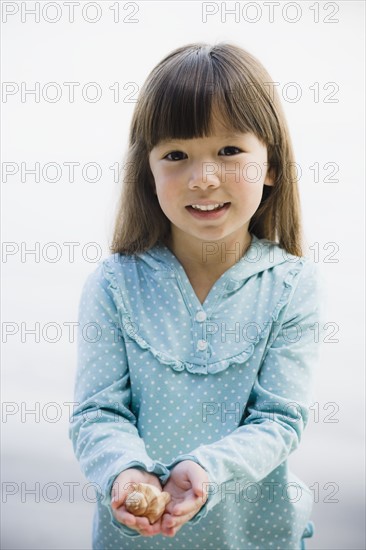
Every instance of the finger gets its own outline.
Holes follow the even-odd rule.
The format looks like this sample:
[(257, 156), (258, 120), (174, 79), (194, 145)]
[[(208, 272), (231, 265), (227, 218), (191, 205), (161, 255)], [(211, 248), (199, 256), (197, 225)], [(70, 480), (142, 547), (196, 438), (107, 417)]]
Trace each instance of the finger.
[(149, 529), (150, 525), (149, 520), (145, 517), (139, 517), (132, 514), (128, 512), (124, 506), (120, 506), (112, 512), (116, 519), (121, 523), (133, 528), (138, 529)]
[(135, 528), (141, 535), (148, 536), (153, 536), (158, 534), (161, 533), (161, 523), (159, 519), (158, 521), (153, 524), (148, 523), (148, 526), (144, 525), (143, 527), (136, 526)]
[(120, 497), (114, 496), (112, 497), (110, 505), (113, 510), (117, 510), (123, 503), (125, 499), (124, 496), (125, 495), (118, 496)]
[(202, 474), (202, 470), (201, 468), (197, 470), (195, 469), (191, 469), (190, 468), (188, 477), (195, 495), (201, 497), (205, 494), (205, 486), (203, 483)]
[(179, 516), (167, 514), (163, 516), (162, 526), (161, 530), (163, 535), (169, 536), (176, 533), (182, 526), (195, 516), (202, 506), (198, 506), (187, 514)]
[(167, 529), (163, 531), (162, 534), (164, 536), (172, 537), (176, 534), (176, 530), (174, 529)]
[(164, 514), (173, 514), (173, 511), (177, 505), (177, 502), (172, 500), (166, 505)]
[(131, 491), (131, 489), (123, 489), (119, 487), (115, 487), (112, 491), (111, 505), (112, 509), (116, 509), (124, 503), (128, 495)]
[(132, 527), (136, 526), (136, 517), (126, 511), (121, 507), (113, 511), (113, 514), (117, 521), (130, 527)]
[(154, 526), (151, 526), (151, 527), (149, 530), (145, 529), (138, 530), (139, 533), (144, 536), (154, 536), (160, 533), (162, 533), (161, 532), (160, 528), (158, 531)]
[(177, 516), (183, 516), (195, 511), (201, 508), (203, 504), (201, 497), (194, 498), (190, 497), (192, 498), (188, 498), (182, 502), (175, 504), (172, 511), (172, 515)]
[(162, 518), (162, 524), (161, 522), (162, 528), (162, 529), (167, 530), (175, 526), (178, 518), (177, 517), (173, 517), (171, 514), (167, 513), (165, 513)]
[(164, 536), (172, 537), (176, 535), (176, 533), (180, 530), (183, 525), (179, 525), (179, 526), (171, 528), (165, 528), (163, 531), (163, 528), (161, 534)]
[(151, 524), (150, 523), (147, 519), (148, 518), (139, 517), (141, 518), (137, 518), (137, 528), (138, 528), (146, 534), (149, 535), (155, 535), (161, 533), (161, 518), (158, 519), (155, 523)]
[(173, 522), (165, 523), (163, 521), (161, 529), (161, 534), (164, 536), (174, 536), (176, 533), (181, 527), (181, 525), (176, 525), (174, 521), (174, 524)]
[(163, 525), (165, 529), (177, 528), (178, 527), (179, 528), (186, 523), (196, 514), (196, 510), (193, 512), (180, 516), (173, 516), (169, 518), (166, 519)]
[(179, 528), (196, 514), (192, 513), (194, 514), (190, 514), (181, 516), (176, 516), (166, 515), (162, 523), (162, 527), (165, 531), (169, 531), (171, 529), (175, 528)]
[(148, 519), (145, 517), (139, 516), (141, 517), (134, 516), (136, 521), (136, 523), (135, 524), (137, 529), (143, 530), (150, 531), (151, 524), (150, 524)]

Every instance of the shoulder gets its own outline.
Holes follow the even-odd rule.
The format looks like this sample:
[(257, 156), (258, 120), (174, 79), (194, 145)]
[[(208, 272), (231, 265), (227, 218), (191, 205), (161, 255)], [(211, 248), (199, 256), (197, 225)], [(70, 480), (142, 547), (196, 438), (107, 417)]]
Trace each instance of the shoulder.
[(311, 259), (307, 256), (296, 257), (294, 256), (290, 262), (286, 262), (288, 269), (288, 280), (291, 287), (286, 316), (288, 320), (302, 319), (303, 324), (307, 319), (310, 324), (310, 322), (320, 321), (324, 315), (324, 303), (325, 285), (322, 273), (318, 265)]
[(289, 253), (276, 242), (265, 239), (257, 239), (254, 243), (257, 247), (258, 257), (257, 267), (258, 271), (263, 271), (260, 275), (268, 284), (268, 291), (276, 293), (276, 288), (280, 287), (284, 288), (283, 302), (286, 296), (287, 305), (293, 314), (296, 311), (312, 310), (319, 307), (320, 302), (324, 302), (323, 297), (325, 288), (325, 284), (323, 276), (318, 264), (313, 261), (311, 257), (305, 254), (301, 256), (297, 256)]
[(98, 264), (86, 277), (83, 288), (83, 292), (91, 292), (100, 298), (107, 295), (120, 304), (122, 299), (127, 300), (129, 295), (133, 298), (141, 288), (148, 288), (151, 276), (159, 279), (163, 271), (167, 271), (168, 267), (164, 263), (160, 261), (160, 249), (155, 250), (155, 248), (142, 253), (130, 254), (115, 253), (109, 255), (99, 262)]
[(253, 241), (249, 249), (245, 258), (247, 265), (251, 265), (251, 269), (254, 274), (269, 271), (274, 278), (282, 279), (284, 278), (296, 280), (296, 284), (306, 281), (315, 283), (320, 277), (318, 265), (314, 263), (310, 257), (306, 255), (300, 256), (293, 255), (280, 246), (277, 242), (262, 238), (261, 239), (254, 237)]
[(92, 293), (101, 295), (99, 294), (109, 293), (108, 289), (115, 281), (117, 275), (121, 276), (126, 270), (129, 263), (133, 261), (133, 257), (119, 254), (111, 254), (97, 263), (94, 267), (85, 277), (82, 284), (82, 291), (83, 295)]
[(115, 274), (118, 272), (127, 272), (130, 267), (138, 262), (138, 256), (118, 253), (114, 253), (109, 255), (103, 259), (99, 261), (95, 267), (87, 276), (87, 280), (97, 280), (101, 281), (104, 279), (108, 279), (108, 274)]

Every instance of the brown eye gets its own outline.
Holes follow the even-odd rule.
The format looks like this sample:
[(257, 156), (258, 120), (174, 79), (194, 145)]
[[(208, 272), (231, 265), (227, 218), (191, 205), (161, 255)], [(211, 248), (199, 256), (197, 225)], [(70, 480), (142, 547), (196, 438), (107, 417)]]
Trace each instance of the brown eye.
[[(183, 155), (185, 154), (180, 151), (173, 151), (165, 156), (164, 159), (170, 160), (172, 161), (183, 160), (180, 158), (176, 158), (177, 156), (179, 157), (179, 155)], [(174, 158), (169, 158), (169, 157), (173, 157)]]
[[(237, 154), (241, 152), (242, 151), (238, 148), (234, 146), (227, 146), (222, 149), (223, 150), (221, 151), (226, 150), (232, 151), (228, 153), (224, 153), (224, 156), (229, 156)], [(233, 150), (235, 151), (233, 153), (232, 149)]]

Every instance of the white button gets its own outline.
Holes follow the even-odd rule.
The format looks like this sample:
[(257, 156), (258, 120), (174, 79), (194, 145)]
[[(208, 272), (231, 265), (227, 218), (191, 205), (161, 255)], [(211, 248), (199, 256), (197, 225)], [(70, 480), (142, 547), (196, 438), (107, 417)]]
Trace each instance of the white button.
[(196, 321), (201, 322), (205, 321), (207, 317), (206, 313), (203, 311), (198, 311), (195, 317)]
[(197, 345), (198, 350), (203, 351), (207, 348), (207, 341), (203, 340), (198, 340)]

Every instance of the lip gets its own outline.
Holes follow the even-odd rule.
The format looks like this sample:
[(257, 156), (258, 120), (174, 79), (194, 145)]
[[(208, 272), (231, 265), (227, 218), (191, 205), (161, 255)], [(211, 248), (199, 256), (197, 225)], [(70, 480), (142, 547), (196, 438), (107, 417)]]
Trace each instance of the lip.
[(191, 206), (192, 204), (200, 206), (205, 206), (219, 204), (227, 202), (228, 201), (218, 200), (214, 201), (210, 200), (206, 200), (202, 201), (198, 201), (187, 204), (186, 207)]
[[(194, 218), (204, 220), (213, 220), (222, 217), (227, 211), (230, 207), (231, 203), (227, 202), (224, 207), (218, 210), (205, 211), (201, 211), (193, 209), (191, 205), (187, 205), (185, 208)], [(199, 202), (193, 203), (198, 205), (217, 204), (216, 202), (209, 202), (203, 203)], [(223, 202), (225, 201), (220, 201)]]

